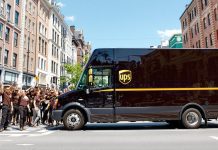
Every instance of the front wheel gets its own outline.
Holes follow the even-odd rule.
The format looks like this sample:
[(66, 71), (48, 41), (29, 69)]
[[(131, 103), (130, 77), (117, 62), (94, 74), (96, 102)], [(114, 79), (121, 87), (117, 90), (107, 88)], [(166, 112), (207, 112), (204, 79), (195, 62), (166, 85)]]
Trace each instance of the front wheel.
[(200, 127), (202, 119), (202, 116), (200, 112), (199, 111), (199, 110), (192, 108), (188, 109), (182, 114), (182, 122), (185, 128), (190, 129), (196, 129)]
[(85, 124), (85, 120), (83, 114), (78, 110), (73, 109), (68, 111), (64, 114), (63, 119), (64, 127), (68, 130), (78, 130), (82, 128), (83, 128), (84, 124)]

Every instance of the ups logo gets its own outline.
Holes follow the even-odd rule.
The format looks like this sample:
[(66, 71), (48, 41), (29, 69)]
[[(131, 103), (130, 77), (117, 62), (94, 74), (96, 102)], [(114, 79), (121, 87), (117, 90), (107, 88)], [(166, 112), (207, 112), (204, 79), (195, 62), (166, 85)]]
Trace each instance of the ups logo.
[(132, 72), (129, 70), (120, 70), (119, 73), (119, 81), (123, 84), (129, 84), (131, 82), (132, 78)]

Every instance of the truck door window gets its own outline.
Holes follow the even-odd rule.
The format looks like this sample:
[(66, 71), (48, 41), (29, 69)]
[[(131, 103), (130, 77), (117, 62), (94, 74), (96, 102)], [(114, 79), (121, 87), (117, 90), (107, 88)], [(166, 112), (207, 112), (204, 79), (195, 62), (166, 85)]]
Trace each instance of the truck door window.
[(111, 73), (111, 69), (99, 68), (93, 68), (93, 78), (94, 76), (93, 84), (93, 88), (103, 88), (110, 87), (111, 85), (111, 77), (112, 79)]
[(84, 89), (87, 85), (87, 71), (88, 70), (84, 71), (82, 75), (77, 88), (80, 89)]

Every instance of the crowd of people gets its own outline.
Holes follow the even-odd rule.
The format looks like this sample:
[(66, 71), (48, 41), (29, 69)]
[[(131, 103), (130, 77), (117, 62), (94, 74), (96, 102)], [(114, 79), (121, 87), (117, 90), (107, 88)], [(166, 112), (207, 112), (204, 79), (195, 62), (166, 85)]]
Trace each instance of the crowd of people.
[[(20, 130), (22, 131), (24, 130), (26, 126), (35, 127), (39, 126), (41, 124), (52, 126), (54, 125), (54, 122), (52, 118), (52, 111), (56, 105), (57, 101), (57, 96), (63, 93), (52, 88), (39, 88), (38, 86), (30, 88), (26, 90), (23, 90), (19, 88), (14, 84), (10, 86), (4, 87), (2, 83), (0, 83), (0, 111), (3, 113), (0, 117), (1, 122), (0, 123), (0, 132), (6, 130), (9, 125), (19, 126)], [(55, 122), (55, 126), (59, 124), (59, 122)]]

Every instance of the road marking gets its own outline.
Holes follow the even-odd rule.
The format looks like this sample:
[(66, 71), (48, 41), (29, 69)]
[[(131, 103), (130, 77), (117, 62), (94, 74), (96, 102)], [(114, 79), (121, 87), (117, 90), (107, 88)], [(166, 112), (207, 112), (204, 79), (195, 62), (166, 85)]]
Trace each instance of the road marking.
[(217, 140), (218, 140), (218, 137), (214, 136), (210, 136), (210, 138)]
[(48, 131), (45, 129), (44, 130), (36, 131), (39, 133), (43, 133)]
[(11, 133), (9, 132), (1, 134), (0, 135), (1, 136), (17, 137), (25, 136), (32, 137), (37, 137), (46, 136), (51, 134), (55, 132), (56, 131), (49, 131), (44, 129), (44, 130), (37, 131), (33, 132), (22, 132), (24, 133), (20, 132), (15, 132)]
[(13, 140), (0, 140), (0, 142), (11, 142)]
[(35, 144), (15, 144), (18, 146), (33, 146)]
[(27, 133), (31, 131), (22, 131), (18, 130), (14, 130), (12, 131), (5, 131), (3, 132), (10, 133)]
[(27, 135), (30, 137), (37, 137), (46, 136), (51, 134), (55, 132), (56, 131), (49, 131), (39, 134), (31, 134)]

